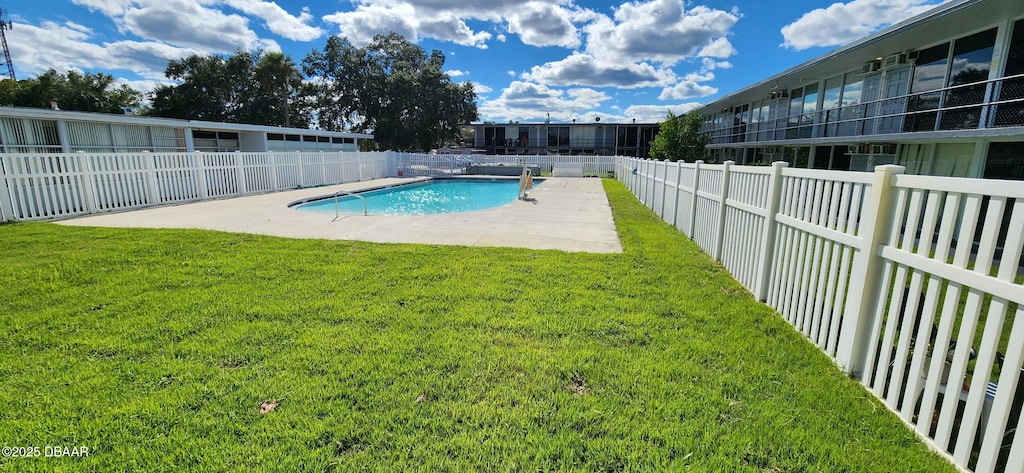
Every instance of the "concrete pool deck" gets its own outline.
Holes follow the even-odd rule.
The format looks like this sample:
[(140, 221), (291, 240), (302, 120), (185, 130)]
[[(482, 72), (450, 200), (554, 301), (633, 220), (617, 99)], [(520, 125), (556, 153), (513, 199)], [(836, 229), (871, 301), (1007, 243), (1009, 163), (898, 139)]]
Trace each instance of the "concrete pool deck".
[(291, 202), (332, 194), (339, 190), (354, 191), (417, 181), (417, 178), (392, 178), (158, 207), (115, 213), (93, 215), (59, 221), (62, 225), (113, 227), (188, 228), (259, 234), (283, 237), (365, 241), (383, 243), (410, 243), (550, 249), (574, 252), (617, 253), (622, 251), (609, 205), (600, 179), (548, 177), (530, 193), (530, 201), (515, 201), (493, 209), (451, 214), (415, 216), (343, 216), (335, 222), (333, 214), (300, 211), (287, 207)]

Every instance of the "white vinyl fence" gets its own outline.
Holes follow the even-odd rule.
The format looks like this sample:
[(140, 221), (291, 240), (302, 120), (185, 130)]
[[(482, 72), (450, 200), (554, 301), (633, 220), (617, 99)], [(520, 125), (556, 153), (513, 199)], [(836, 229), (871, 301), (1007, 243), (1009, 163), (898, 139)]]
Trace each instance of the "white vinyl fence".
[(579, 166), (584, 176), (610, 176), (616, 169), (616, 157), (612, 156), (530, 155), (478, 155), (391, 153), (394, 158), (396, 168), (404, 176), (437, 176), (461, 174), (465, 172), (466, 166), (472, 164), (500, 164), (512, 166), (538, 166), (542, 172), (551, 172), (554, 164), (573, 164)]
[(49, 219), (166, 204), (373, 179), (395, 174), (388, 153), (333, 152), (293, 153), (155, 153), (0, 154), (0, 221)]
[(1024, 425), (1020, 412), (1024, 396), (1024, 287), (1021, 275), (1022, 247), (1024, 243), (1024, 185), (1020, 182), (906, 175), (900, 166), (879, 166), (873, 174), (787, 168), (784, 162), (762, 167), (671, 162), (618, 158), (616, 176), (646, 205), (717, 259), (743, 284), (862, 383), (938, 451), (945, 452), (960, 467), (979, 472), (1024, 471), (1024, 435), (1015, 435)]

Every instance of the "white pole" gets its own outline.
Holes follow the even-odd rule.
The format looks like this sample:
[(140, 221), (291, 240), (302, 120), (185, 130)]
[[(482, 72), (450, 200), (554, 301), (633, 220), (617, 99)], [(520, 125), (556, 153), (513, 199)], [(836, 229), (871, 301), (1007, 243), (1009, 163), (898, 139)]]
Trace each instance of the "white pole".
[(727, 207), (729, 183), (731, 172), (731, 167), (735, 161), (725, 161), (723, 171), (721, 194), (719, 198), (719, 211), (718, 215), (715, 242), (714, 260), (721, 261), (723, 252), (725, 233), (725, 224), (727, 212)]
[(876, 166), (870, 192), (861, 211), (861, 244), (855, 249), (849, 281), (848, 298), (842, 322), (840, 338), (837, 346), (836, 361), (849, 373), (860, 377), (870, 342), (870, 334), (873, 323), (872, 317), (876, 304), (885, 304), (885, 298), (878, 300), (883, 272), (883, 260), (879, 255), (879, 247), (890, 234), (895, 207), (893, 203), (893, 176), (904, 173), (905, 167), (892, 165)]
[(768, 187), (768, 201), (757, 261), (757, 285), (755, 289), (755, 294), (758, 300), (764, 302), (766, 301), (770, 280), (776, 235), (776, 217), (778, 213), (781, 199), (782, 183), (782, 170), (789, 165), (783, 161), (772, 162), (772, 171)]
[(8, 164), (5, 163), (5, 156), (0, 155), (0, 222), (13, 221), (15, 217), (9, 186), (7, 180), (7, 171), (6, 171)]

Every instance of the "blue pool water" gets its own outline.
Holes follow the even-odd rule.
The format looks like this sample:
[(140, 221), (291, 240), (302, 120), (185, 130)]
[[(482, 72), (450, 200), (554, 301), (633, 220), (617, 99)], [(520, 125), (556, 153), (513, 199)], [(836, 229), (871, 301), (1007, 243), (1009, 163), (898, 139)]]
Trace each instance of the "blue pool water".
[[(360, 193), (366, 200), (369, 215), (424, 215), (463, 212), (494, 208), (511, 202), (517, 198), (519, 184), (518, 180), (442, 179)], [(363, 214), (363, 203), (360, 199), (350, 196), (338, 196), (338, 210), (343, 215)], [(334, 214), (335, 204), (333, 197), (296, 206), (296, 210)], [(533, 184), (537, 186), (541, 182), (537, 180)]]

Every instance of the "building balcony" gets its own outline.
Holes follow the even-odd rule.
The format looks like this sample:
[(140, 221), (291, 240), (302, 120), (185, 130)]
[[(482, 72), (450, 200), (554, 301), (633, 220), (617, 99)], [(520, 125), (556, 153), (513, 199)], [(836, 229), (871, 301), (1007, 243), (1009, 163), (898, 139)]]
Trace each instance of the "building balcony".
[(991, 131), (1024, 125), (1024, 74), (1003, 78), (836, 107), (801, 114), (774, 115), (764, 120), (745, 120), (743, 116), (737, 115), (730, 126), (719, 125), (713, 129), (706, 129), (702, 133), (711, 137), (710, 145), (726, 145), (742, 143), (769, 143), (777, 145), (781, 141), (815, 143), (823, 140), (846, 142), (864, 141), (861, 137), (878, 137), (885, 134), (888, 141), (898, 140), (897, 134), (911, 140), (915, 134), (960, 130)]

